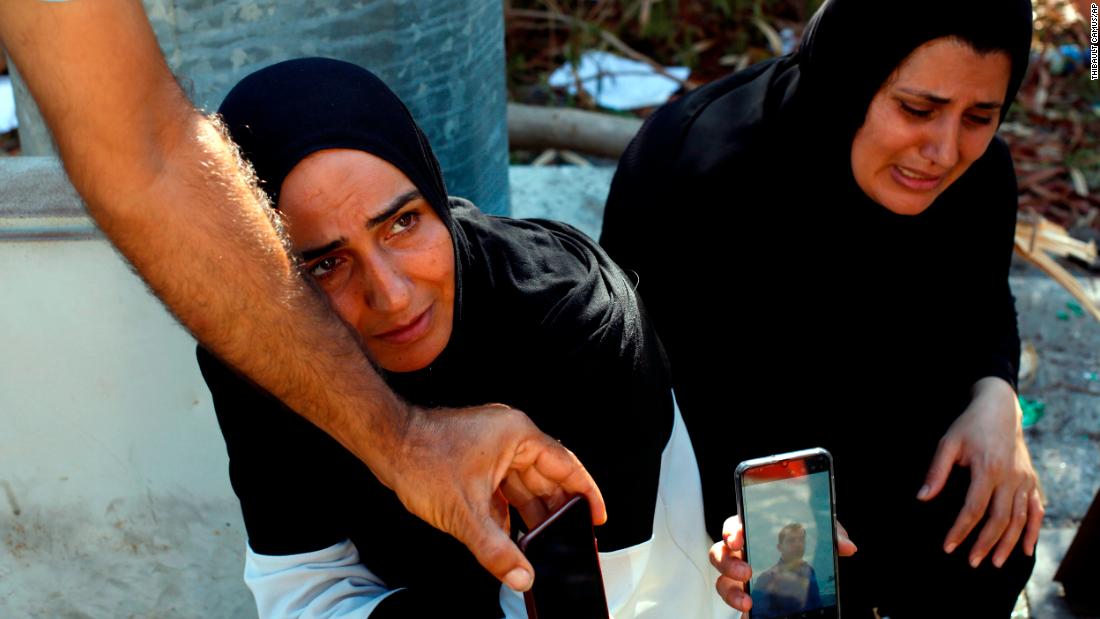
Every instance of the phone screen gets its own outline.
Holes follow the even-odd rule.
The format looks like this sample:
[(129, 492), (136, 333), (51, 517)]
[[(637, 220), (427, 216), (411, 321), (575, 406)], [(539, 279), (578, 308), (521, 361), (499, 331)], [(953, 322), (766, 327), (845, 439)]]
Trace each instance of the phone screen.
[(608, 619), (608, 610), (588, 503), (582, 496), (573, 499), (545, 523), (521, 540), (521, 547), (534, 568), (535, 576), (534, 584), (530, 592), (529, 607), (533, 604), (538, 619)]
[(742, 513), (748, 557), (753, 574), (749, 589), (753, 602), (751, 616), (755, 619), (795, 618), (799, 619), (837, 617), (837, 595), (830, 462), (826, 455), (805, 458), (775, 461), (746, 469), (741, 475)]

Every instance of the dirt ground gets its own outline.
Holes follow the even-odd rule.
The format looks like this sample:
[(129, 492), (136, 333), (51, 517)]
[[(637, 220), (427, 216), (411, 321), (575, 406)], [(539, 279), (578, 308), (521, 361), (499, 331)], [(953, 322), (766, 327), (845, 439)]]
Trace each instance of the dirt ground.
[[(1021, 396), (1044, 404), (1043, 415), (1025, 434), (1043, 486), (1047, 511), (1045, 527), (1073, 527), (1083, 518), (1100, 484), (1100, 336), (1100, 324), (1086, 314), (1078, 315), (1071, 296), (1051, 280), (1029, 267), (1017, 264), (1011, 282), (1017, 299), (1020, 332), (1022, 341), (1033, 345), (1038, 355), (1037, 371), (1033, 382), (1021, 384)], [(1084, 282), (1094, 299), (1100, 297), (1100, 279), (1091, 278)]]

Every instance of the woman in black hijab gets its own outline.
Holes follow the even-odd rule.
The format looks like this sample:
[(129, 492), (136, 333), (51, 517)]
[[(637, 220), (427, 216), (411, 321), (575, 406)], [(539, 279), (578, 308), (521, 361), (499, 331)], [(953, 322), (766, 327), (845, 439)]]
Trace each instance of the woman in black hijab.
[[(710, 534), (718, 540), (724, 517), (734, 513), (733, 470), (743, 459), (821, 445), (835, 456), (838, 513), (861, 552), (841, 562), (841, 603), (846, 616), (869, 616), (871, 607), (894, 618), (934, 613), (955, 616), (1008, 616), (1029, 574), (1042, 513), (1037, 482), (1023, 439), (1014, 391), (1019, 351), (1014, 306), (1007, 279), (1016, 213), (1016, 183), (1008, 148), (993, 136), (1024, 78), (1031, 41), (1031, 4), (1026, 0), (933, 1), (914, 4), (871, 0), (827, 0), (811, 21), (796, 52), (749, 68), (692, 92), (653, 114), (622, 158), (608, 201), (601, 243), (623, 268), (634, 273), (670, 359), (676, 395), (699, 455)], [(719, 583), (736, 605), (744, 603), (726, 580)]]
[[(619, 616), (702, 616), (721, 603), (710, 587), (698, 473), (684, 427), (674, 408), (664, 354), (629, 281), (595, 243), (565, 224), (488, 217), (463, 200), (449, 199), (434, 154), (403, 103), (372, 73), (347, 63), (324, 58), (280, 62), (243, 79), (219, 109), (227, 128), (280, 212), (303, 268), (326, 294), (339, 315), (353, 328), (395, 392), (421, 407), (454, 407), (498, 401), (521, 410), (580, 457), (602, 490), (610, 519), (597, 530), (610, 603)], [(230, 477), (241, 504), (248, 535), (245, 576), (263, 616), (523, 616), (523, 602), (482, 569), (461, 544), (413, 516), (352, 454), (200, 348), (198, 361), (211, 392), (230, 458)]]

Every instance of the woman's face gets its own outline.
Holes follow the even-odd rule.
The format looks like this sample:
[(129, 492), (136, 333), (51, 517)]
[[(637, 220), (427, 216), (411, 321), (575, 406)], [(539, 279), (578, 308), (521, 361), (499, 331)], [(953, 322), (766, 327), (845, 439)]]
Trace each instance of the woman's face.
[(915, 215), (925, 210), (984, 153), (995, 133), (1002, 107), (1009, 104), (1005, 99), (1011, 68), (1009, 55), (999, 52), (981, 55), (965, 43), (952, 38), (939, 38), (926, 43), (911, 53), (872, 100), (864, 123), (854, 138), (851, 154), (853, 174), (860, 188), (877, 203), (898, 214)]
[(375, 361), (387, 370), (397, 372), (414, 371), (428, 366), (447, 346), (452, 329), (455, 288), (454, 253), (450, 231), (410, 180), (393, 165), (371, 154), (356, 150), (334, 149), (315, 152), (297, 164), (282, 184), (279, 207), (285, 218), (294, 248), (302, 257), (306, 273), (314, 278), (326, 293), (340, 317), (356, 329)]

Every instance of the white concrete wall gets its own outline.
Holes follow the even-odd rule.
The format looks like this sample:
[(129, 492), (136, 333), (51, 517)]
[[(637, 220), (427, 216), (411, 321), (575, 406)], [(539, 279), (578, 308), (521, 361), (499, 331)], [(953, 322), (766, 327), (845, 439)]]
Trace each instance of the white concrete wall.
[(241, 581), (244, 534), (239, 508), (228, 483), (227, 459), (208, 393), (194, 361), (194, 341), (173, 320), (105, 240), (0, 241), (0, 597), (0, 617), (254, 617), (251, 597)]

